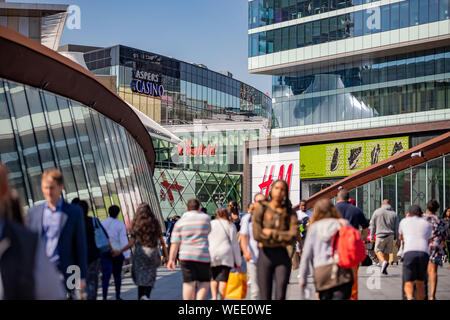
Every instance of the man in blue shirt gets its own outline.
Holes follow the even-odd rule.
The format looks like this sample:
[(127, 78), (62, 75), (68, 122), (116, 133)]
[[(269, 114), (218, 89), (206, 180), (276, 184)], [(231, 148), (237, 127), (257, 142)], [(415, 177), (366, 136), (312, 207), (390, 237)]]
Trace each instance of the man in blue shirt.
[(241, 243), (240, 243), (244, 258), (247, 264), (247, 272), (250, 285), (250, 300), (259, 300), (259, 291), (257, 275), (257, 269), (256, 264), (258, 259), (259, 251), (258, 244), (253, 235), (251, 220), (252, 212), (253, 214), (254, 203), (261, 201), (265, 200), (265, 196), (261, 193), (257, 193), (254, 198), (254, 202), (248, 205), (248, 213), (244, 215), (241, 221), (241, 227), (240, 231), (241, 239)]
[(343, 218), (349, 221), (350, 225), (359, 230), (361, 227), (365, 233), (363, 240), (367, 238), (369, 223), (365, 217), (363, 212), (357, 207), (352, 205), (348, 202), (349, 198), (349, 194), (347, 190), (343, 189), (338, 192), (337, 198), (337, 202), (336, 207), (340, 213)]
[(52, 300), (64, 298), (64, 292), (62, 284), (59, 278), (59, 274), (55, 267), (50, 262), (45, 253), (43, 246), (36, 233), (29, 230), (24, 227), (21, 222), (14, 221), (14, 216), (19, 212), (12, 212), (17, 209), (12, 205), (11, 192), (8, 185), (7, 172), (6, 167), (0, 163), (0, 300)]
[[(343, 218), (349, 221), (350, 225), (351, 225), (358, 230), (362, 229), (363, 232), (362, 239), (365, 244), (367, 242), (367, 238), (369, 223), (365, 217), (363, 212), (357, 207), (349, 203), (349, 194), (347, 190), (343, 189), (338, 192), (336, 208), (337, 208)], [(354, 283), (352, 287), (352, 293), (351, 300), (358, 300), (358, 270), (359, 266), (354, 267)]]
[(83, 291), (86, 285), (87, 263), (87, 247), (83, 214), (81, 208), (75, 205), (68, 204), (62, 197), (62, 192), (64, 188), (62, 173), (56, 169), (51, 169), (44, 172), (41, 179), (41, 187), (46, 203), (32, 207), (28, 210), (27, 223), (28, 227), (33, 231), (38, 233), (44, 244), (46, 254), (50, 260), (59, 270), (64, 278), (69, 297), (72, 298), (76, 288)]

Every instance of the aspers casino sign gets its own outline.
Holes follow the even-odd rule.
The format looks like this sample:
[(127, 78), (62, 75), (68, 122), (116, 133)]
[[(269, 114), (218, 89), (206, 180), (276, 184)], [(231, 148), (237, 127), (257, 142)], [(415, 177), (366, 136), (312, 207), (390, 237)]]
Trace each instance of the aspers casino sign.
[(137, 70), (133, 70), (133, 79), (131, 83), (131, 88), (133, 92), (149, 95), (157, 97), (162, 97), (164, 93), (164, 87), (159, 84), (160, 80), (160, 75), (148, 72)]

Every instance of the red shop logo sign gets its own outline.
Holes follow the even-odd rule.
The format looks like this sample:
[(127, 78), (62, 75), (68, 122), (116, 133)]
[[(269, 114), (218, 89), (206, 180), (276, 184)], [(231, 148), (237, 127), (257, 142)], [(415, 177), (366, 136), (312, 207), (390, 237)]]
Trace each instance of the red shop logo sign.
[(170, 204), (173, 205), (174, 203), (174, 196), (172, 192), (172, 190), (177, 191), (179, 196), (182, 201), (184, 201), (181, 192), (184, 188), (184, 186), (178, 184), (177, 180), (175, 179), (173, 183), (169, 183), (163, 171), (160, 170), (163, 181), (162, 180), (161, 185), (166, 191), (165, 193), (163, 189), (161, 189), (160, 193), (160, 197), (161, 201), (165, 201), (166, 200), (166, 196), (168, 196)]
[[(266, 181), (266, 176), (268, 168), (268, 166), (265, 167), (265, 171), (262, 183), (258, 185), (261, 193), (265, 194), (266, 198), (268, 196), (270, 187), (274, 180), (273, 177), (272, 179), (274, 173), (275, 165), (271, 165), (270, 172), (268, 176), (268, 179)], [(289, 190), (290, 188), (291, 179), (292, 173), (293, 165), (292, 163), (288, 166), (285, 177), (283, 178), (284, 174), (285, 164), (281, 165), (279, 171), (278, 176), (278, 180), (283, 180), (287, 182)], [(265, 192), (262, 191), (265, 189)]]
[(183, 155), (183, 152), (185, 156), (202, 155), (216, 155), (215, 151), (216, 147), (216, 144), (209, 144), (209, 145), (205, 147), (204, 144), (199, 145), (201, 146), (194, 147), (192, 143), (192, 141), (185, 141), (185, 146), (178, 146), (178, 155)]

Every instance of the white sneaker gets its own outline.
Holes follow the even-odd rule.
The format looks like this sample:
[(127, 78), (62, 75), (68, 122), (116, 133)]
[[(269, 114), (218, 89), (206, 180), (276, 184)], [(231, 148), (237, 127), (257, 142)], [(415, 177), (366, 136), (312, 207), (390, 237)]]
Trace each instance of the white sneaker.
[(145, 295), (141, 297), (140, 300), (151, 300)]

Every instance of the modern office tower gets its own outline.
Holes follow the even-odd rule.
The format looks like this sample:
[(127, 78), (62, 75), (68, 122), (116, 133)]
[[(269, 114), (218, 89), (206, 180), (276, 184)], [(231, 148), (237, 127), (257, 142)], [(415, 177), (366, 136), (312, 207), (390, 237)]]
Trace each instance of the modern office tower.
[[(281, 0), (249, 0), (248, 51), (248, 69), (250, 73), (272, 75), (273, 101), (272, 136), (279, 137), (280, 153), (290, 153), (273, 164), (280, 166), (289, 159), (293, 164), (292, 197), (297, 201), (301, 198), (306, 198), (344, 178), (448, 131), (450, 115), (450, 27), (448, 0)], [(432, 180), (439, 192), (428, 192), (422, 179), (433, 177), (427, 168), (411, 170), (400, 182), (390, 176), (392, 187), (382, 188), (383, 180), (357, 192), (356, 185), (352, 193), (369, 214), (381, 202), (383, 192), (390, 190), (390, 197), (399, 203), (422, 204), (433, 196), (441, 197), (445, 189), (443, 183)], [(259, 186), (269, 173), (264, 174), (265, 165), (270, 167), (269, 157), (261, 158), (261, 164), (253, 163), (251, 177), (244, 185), (244, 199), (261, 190)], [(405, 197), (396, 191), (403, 182), (408, 186)], [(258, 160), (254, 149), (247, 155)], [(444, 160), (440, 159), (442, 172)]]

